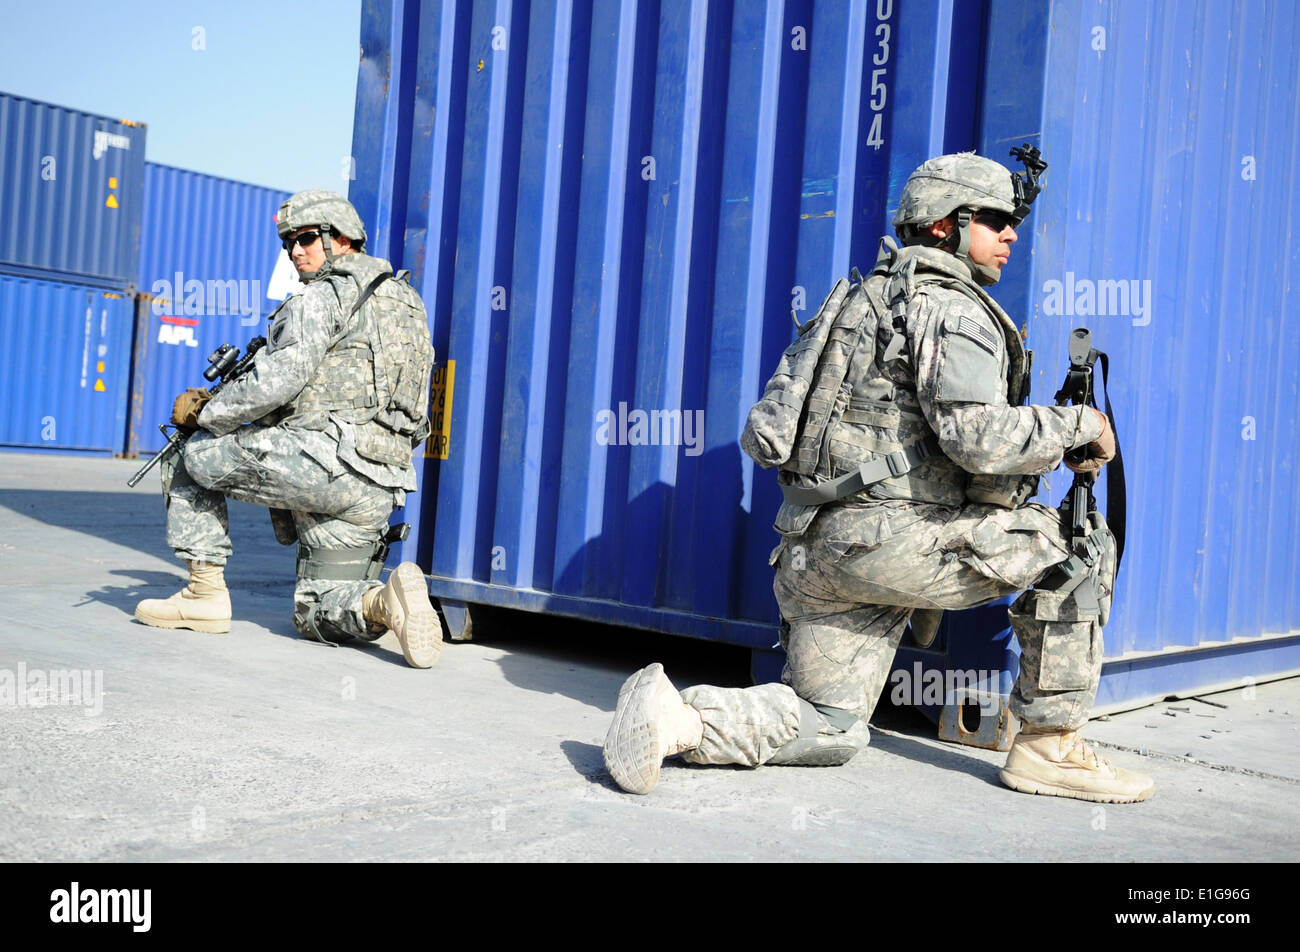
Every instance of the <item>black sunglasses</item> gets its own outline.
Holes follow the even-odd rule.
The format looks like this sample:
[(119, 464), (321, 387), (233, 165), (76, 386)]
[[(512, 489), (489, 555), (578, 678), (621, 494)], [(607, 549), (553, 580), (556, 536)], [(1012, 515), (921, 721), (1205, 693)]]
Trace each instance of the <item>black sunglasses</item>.
[(319, 230), (305, 232), (295, 237), (290, 237), (283, 240), (283, 247), (286, 252), (291, 254), (296, 244), (306, 248), (313, 244), (322, 236)]
[(1014, 228), (1018, 226), (1019, 222), (1013, 214), (1001, 212), (995, 210), (981, 209), (975, 213), (973, 220), (981, 223), (1000, 234), (1005, 228), (1010, 227)]

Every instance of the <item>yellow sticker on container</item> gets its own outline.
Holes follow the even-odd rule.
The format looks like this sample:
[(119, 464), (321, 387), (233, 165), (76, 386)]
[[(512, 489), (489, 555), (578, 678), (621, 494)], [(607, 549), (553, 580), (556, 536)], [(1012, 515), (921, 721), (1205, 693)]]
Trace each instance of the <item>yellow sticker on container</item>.
[(455, 360), (448, 360), (446, 364), (434, 368), (432, 379), (430, 409), (430, 424), (431, 432), (425, 447), (424, 458), (448, 459), (451, 422), (452, 399), (454, 391)]

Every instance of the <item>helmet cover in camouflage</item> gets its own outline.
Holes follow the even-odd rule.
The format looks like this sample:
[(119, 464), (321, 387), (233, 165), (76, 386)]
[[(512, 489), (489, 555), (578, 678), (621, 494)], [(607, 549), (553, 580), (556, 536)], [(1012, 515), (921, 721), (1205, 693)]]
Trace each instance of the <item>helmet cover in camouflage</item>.
[(893, 223), (897, 227), (910, 224), (923, 225), (942, 220), (960, 207), (985, 208), (1010, 213), (1015, 210), (1016, 204), (1010, 171), (998, 162), (969, 152), (939, 156), (928, 160), (913, 172), (905, 185)]
[(359, 215), (354, 207), (346, 198), (332, 191), (320, 189), (312, 189), (295, 193), (281, 205), (276, 219), (278, 235), (282, 240), (301, 228), (327, 225), (334, 233), (348, 237), (355, 245), (363, 245), (366, 239), (366, 233)]

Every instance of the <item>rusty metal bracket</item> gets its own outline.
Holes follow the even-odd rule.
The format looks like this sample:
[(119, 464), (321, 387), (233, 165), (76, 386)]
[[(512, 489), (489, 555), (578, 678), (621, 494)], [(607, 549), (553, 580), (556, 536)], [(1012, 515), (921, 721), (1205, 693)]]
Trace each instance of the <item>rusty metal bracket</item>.
[[(976, 696), (970, 695), (943, 706), (940, 711), (938, 735), (941, 740), (987, 749), (1001, 751), (1009, 751), (1019, 726), (1018, 721), (1009, 709), (1007, 696), (998, 695), (996, 711), (986, 711), (989, 705), (980, 703)], [(967, 720), (972, 716), (978, 716), (978, 727), (973, 730), (967, 729), (962, 720), (963, 708), (969, 708)]]

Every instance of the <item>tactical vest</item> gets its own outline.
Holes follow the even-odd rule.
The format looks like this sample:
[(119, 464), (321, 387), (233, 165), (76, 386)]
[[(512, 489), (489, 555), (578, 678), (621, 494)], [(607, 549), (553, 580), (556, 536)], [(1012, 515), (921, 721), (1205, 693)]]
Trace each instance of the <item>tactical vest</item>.
[[(910, 347), (903, 341), (894, 344), (892, 360), (885, 348), (873, 360), (863, 352), (842, 425), (829, 437), (829, 455), (834, 466), (841, 469), (857, 465), (872, 453), (892, 453), (935, 437), (921, 410)], [(963, 262), (938, 249), (914, 246), (895, 251), (881, 280), (890, 320), (881, 322), (881, 332), (897, 340), (906, 330), (906, 309), (922, 285), (935, 285), (964, 294), (995, 319), (1002, 331), (1006, 356), (1006, 389), (1008, 406), (1020, 405), (1028, 395), (1032, 354), (1024, 348), (1022, 338), (1013, 321), (984, 288), (974, 282)], [(1037, 487), (1037, 477), (978, 474), (972, 475), (942, 454), (935, 454), (905, 474), (884, 479), (872, 485), (867, 493), (874, 498), (905, 499), (957, 506), (969, 501), (1015, 508), (1032, 496)], [(935, 319), (962, 321), (961, 315), (938, 314)], [(988, 335), (981, 325), (976, 333)]]
[(356, 453), (370, 461), (399, 466), (409, 466), (414, 446), (429, 435), (428, 406), (433, 354), (424, 305), (416, 292), (405, 281), (390, 274), (377, 274), (369, 285), (362, 285), (360, 277), (335, 259), (334, 271), (357, 283), (358, 294), (371, 293), (351, 312), (312, 378), (289, 406), (290, 415), (325, 411), (354, 426)]
[[(906, 326), (907, 307), (921, 284), (936, 284), (965, 294), (996, 318), (1006, 342), (1008, 402), (1016, 406), (1028, 392), (1029, 356), (1012, 321), (987, 293), (972, 281), (965, 266), (946, 252), (922, 247), (898, 248), (887, 238), (876, 266), (868, 277), (841, 296), (845, 301), (858, 303), (856, 309), (841, 303), (837, 326), (854, 328), (851, 356), (843, 360), (828, 346), (805, 389), (808, 394), (788, 459), (778, 460), (784, 501), (776, 527), (787, 534), (803, 531), (821, 504), (862, 492), (873, 498), (910, 500), (959, 506), (968, 500), (1015, 507), (1033, 494), (1034, 477), (971, 475), (943, 455), (920, 407)], [(780, 380), (780, 368), (763, 396), (770, 408), (798, 389)], [(749, 436), (761, 406), (756, 406), (745, 432)]]

